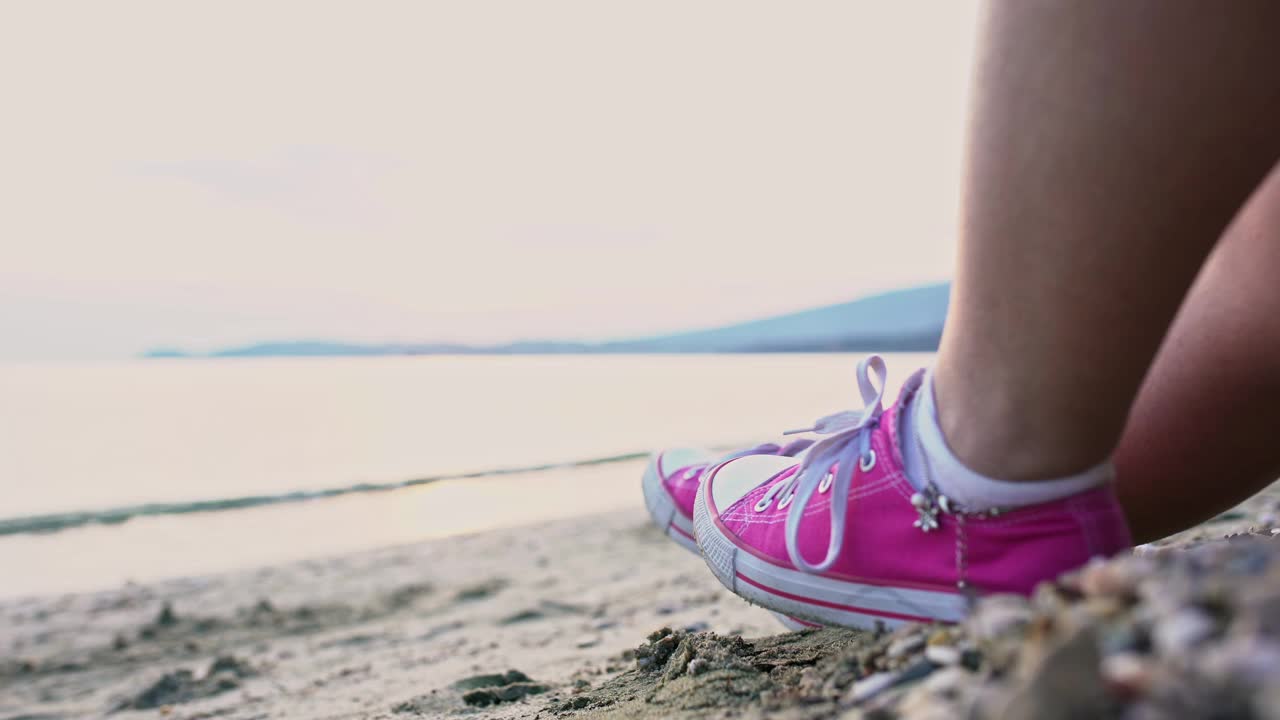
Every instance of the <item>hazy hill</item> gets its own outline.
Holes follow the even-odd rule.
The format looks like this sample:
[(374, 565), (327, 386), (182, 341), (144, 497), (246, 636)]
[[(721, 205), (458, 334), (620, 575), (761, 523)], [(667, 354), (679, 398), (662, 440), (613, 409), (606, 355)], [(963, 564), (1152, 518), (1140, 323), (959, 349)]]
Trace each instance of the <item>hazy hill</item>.
[[(715, 328), (629, 340), (595, 343), (551, 341), (524, 341), (494, 346), (471, 346), (442, 343), (402, 344), (361, 344), (321, 341), (294, 341), (265, 343), (213, 352), (210, 356), (327, 356), (435, 354), (655, 353), (873, 351), (929, 351), (936, 350), (948, 305), (949, 285), (944, 283), (887, 292), (844, 303)], [(146, 353), (152, 357), (176, 357), (184, 353), (166, 348)]]
[(889, 292), (839, 304), (712, 329), (661, 336), (610, 345), (632, 351), (661, 352), (809, 351), (834, 350), (936, 350), (948, 304), (949, 284), (937, 284)]

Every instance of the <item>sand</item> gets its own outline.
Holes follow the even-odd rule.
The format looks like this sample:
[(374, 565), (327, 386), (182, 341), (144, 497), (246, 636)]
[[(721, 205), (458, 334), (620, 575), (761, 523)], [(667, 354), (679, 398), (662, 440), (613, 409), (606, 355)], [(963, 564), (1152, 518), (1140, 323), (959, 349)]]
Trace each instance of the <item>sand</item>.
[[(265, 568), (79, 594), (0, 601), (0, 719), (111, 718), (443, 718), (756, 717), (768, 712), (784, 717), (862, 717), (868, 699), (884, 688), (904, 688), (944, 676), (946, 653), (935, 648), (924, 662), (926, 629), (891, 635), (835, 630), (785, 634), (771, 616), (727, 593), (696, 558), (652, 529), (638, 501), (635, 509)], [(1177, 548), (1271, 521), (1277, 503), (1264, 497), (1219, 522), (1168, 543)], [(993, 682), (989, 658), (975, 661), (960, 683)], [(957, 667), (967, 640), (950, 639)], [(895, 717), (895, 709), (866, 717)]]
[[(597, 681), (606, 667), (629, 664), (615, 659), (658, 627), (713, 627), (723, 632), (760, 637), (780, 630), (770, 615), (726, 593), (698, 560), (651, 529), (641, 508), (627, 511), (229, 574), (130, 586), (101, 592), (10, 601), (0, 603), (0, 717), (99, 717), (134, 701), (166, 677), (189, 671), (197, 685), (218, 658), (234, 658), (246, 671), (192, 688), (184, 702), (168, 703), (173, 718), (324, 718), (407, 717), (392, 708), (412, 706), (421, 717), (525, 717), (536, 713), (536, 704), (504, 703), (479, 713), (452, 684), (476, 675), (517, 670), (552, 690), (542, 696), (568, 698), (575, 680)], [(121, 709), (112, 717), (156, 717), (155, 709)]]

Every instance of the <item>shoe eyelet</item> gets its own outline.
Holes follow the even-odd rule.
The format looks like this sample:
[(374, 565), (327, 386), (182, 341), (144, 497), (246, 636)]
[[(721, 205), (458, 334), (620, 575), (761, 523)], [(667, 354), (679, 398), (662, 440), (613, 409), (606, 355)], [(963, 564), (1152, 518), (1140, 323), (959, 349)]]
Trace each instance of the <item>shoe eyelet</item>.
[(871, 449), (866, 457), (859, 460), (859, 469), (864, 473), (869, 471), (875, 467), (877, 457), (875, 451)]
[(825, 493), (831, 488), (834, 480), (834, 474), (829, 472), (827, 474), (820, 483), (818, 487), (818, 491), (820, 494)]
[(754, 507), (755, 512), (762, 512), (769, 508), (770, 503), (771, 505), (772, 498), (767, 495), (756, 503)]
[(794, 493), (788, 493), (777, 506), (778, 510), (784, 509), (789, 506), (794, 498)]

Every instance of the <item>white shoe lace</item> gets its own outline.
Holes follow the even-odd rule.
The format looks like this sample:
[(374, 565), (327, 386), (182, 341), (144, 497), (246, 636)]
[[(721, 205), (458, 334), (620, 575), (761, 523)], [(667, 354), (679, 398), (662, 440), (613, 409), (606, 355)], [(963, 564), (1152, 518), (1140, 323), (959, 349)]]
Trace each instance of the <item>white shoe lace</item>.
[[(870, 446), (872, 429), (877, 426), (884, 409), (882, 404), (887, 378), (887, 369), (884, 361), (879, 355), (871, 355), (859, 362), (857, 369), (857, 379), (864, 406), (861, 411), (844, 411), (820, 418), (812, 427), (789, 431), (785, 434), (810, 432), (826, 436), (810, 448), (797, 471), (768, 490), (757, 506), (761, 511), (780, 495), (779, 509), (790, 506), (785, 527), (785, 541), (788, 554), (794, 566), (805, 572), (816, 573), (829, 569), (838, 559), (842, 548), (848, 499), (851, 483), (855, 470), (868, 471), (877, 463), (874, 451)], [(801, 555), (798, 545), (800, 527), (806, 507), (815, 492), (825, 492), (829, 487), (833, 490), (830, 506), (830, 532), (828, 548), (824, 560), (812, 565)], [(872, 373), (879, 380), (879, 388), (872, 381)], [(832, 479), (830, 470), (834, 465), (837, 469)]]

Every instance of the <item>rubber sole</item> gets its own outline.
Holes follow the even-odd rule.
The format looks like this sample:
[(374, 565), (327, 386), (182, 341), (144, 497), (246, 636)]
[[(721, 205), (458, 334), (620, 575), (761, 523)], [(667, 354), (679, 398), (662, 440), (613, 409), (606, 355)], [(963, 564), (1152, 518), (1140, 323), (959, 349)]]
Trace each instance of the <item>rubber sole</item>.
[(803, 572), (765, 560), (738, 546), (715, 520), (704, 482), (699, 488), (694, 507), (695, 535), (704, 561), (725, 587), (749, 602), (802, 621), (864, 629), (887, 629), (913, 622), (957, 622), (964, 617), (968, 608), (968, 598), (958, 592), (948, 592), (855, 583)]

